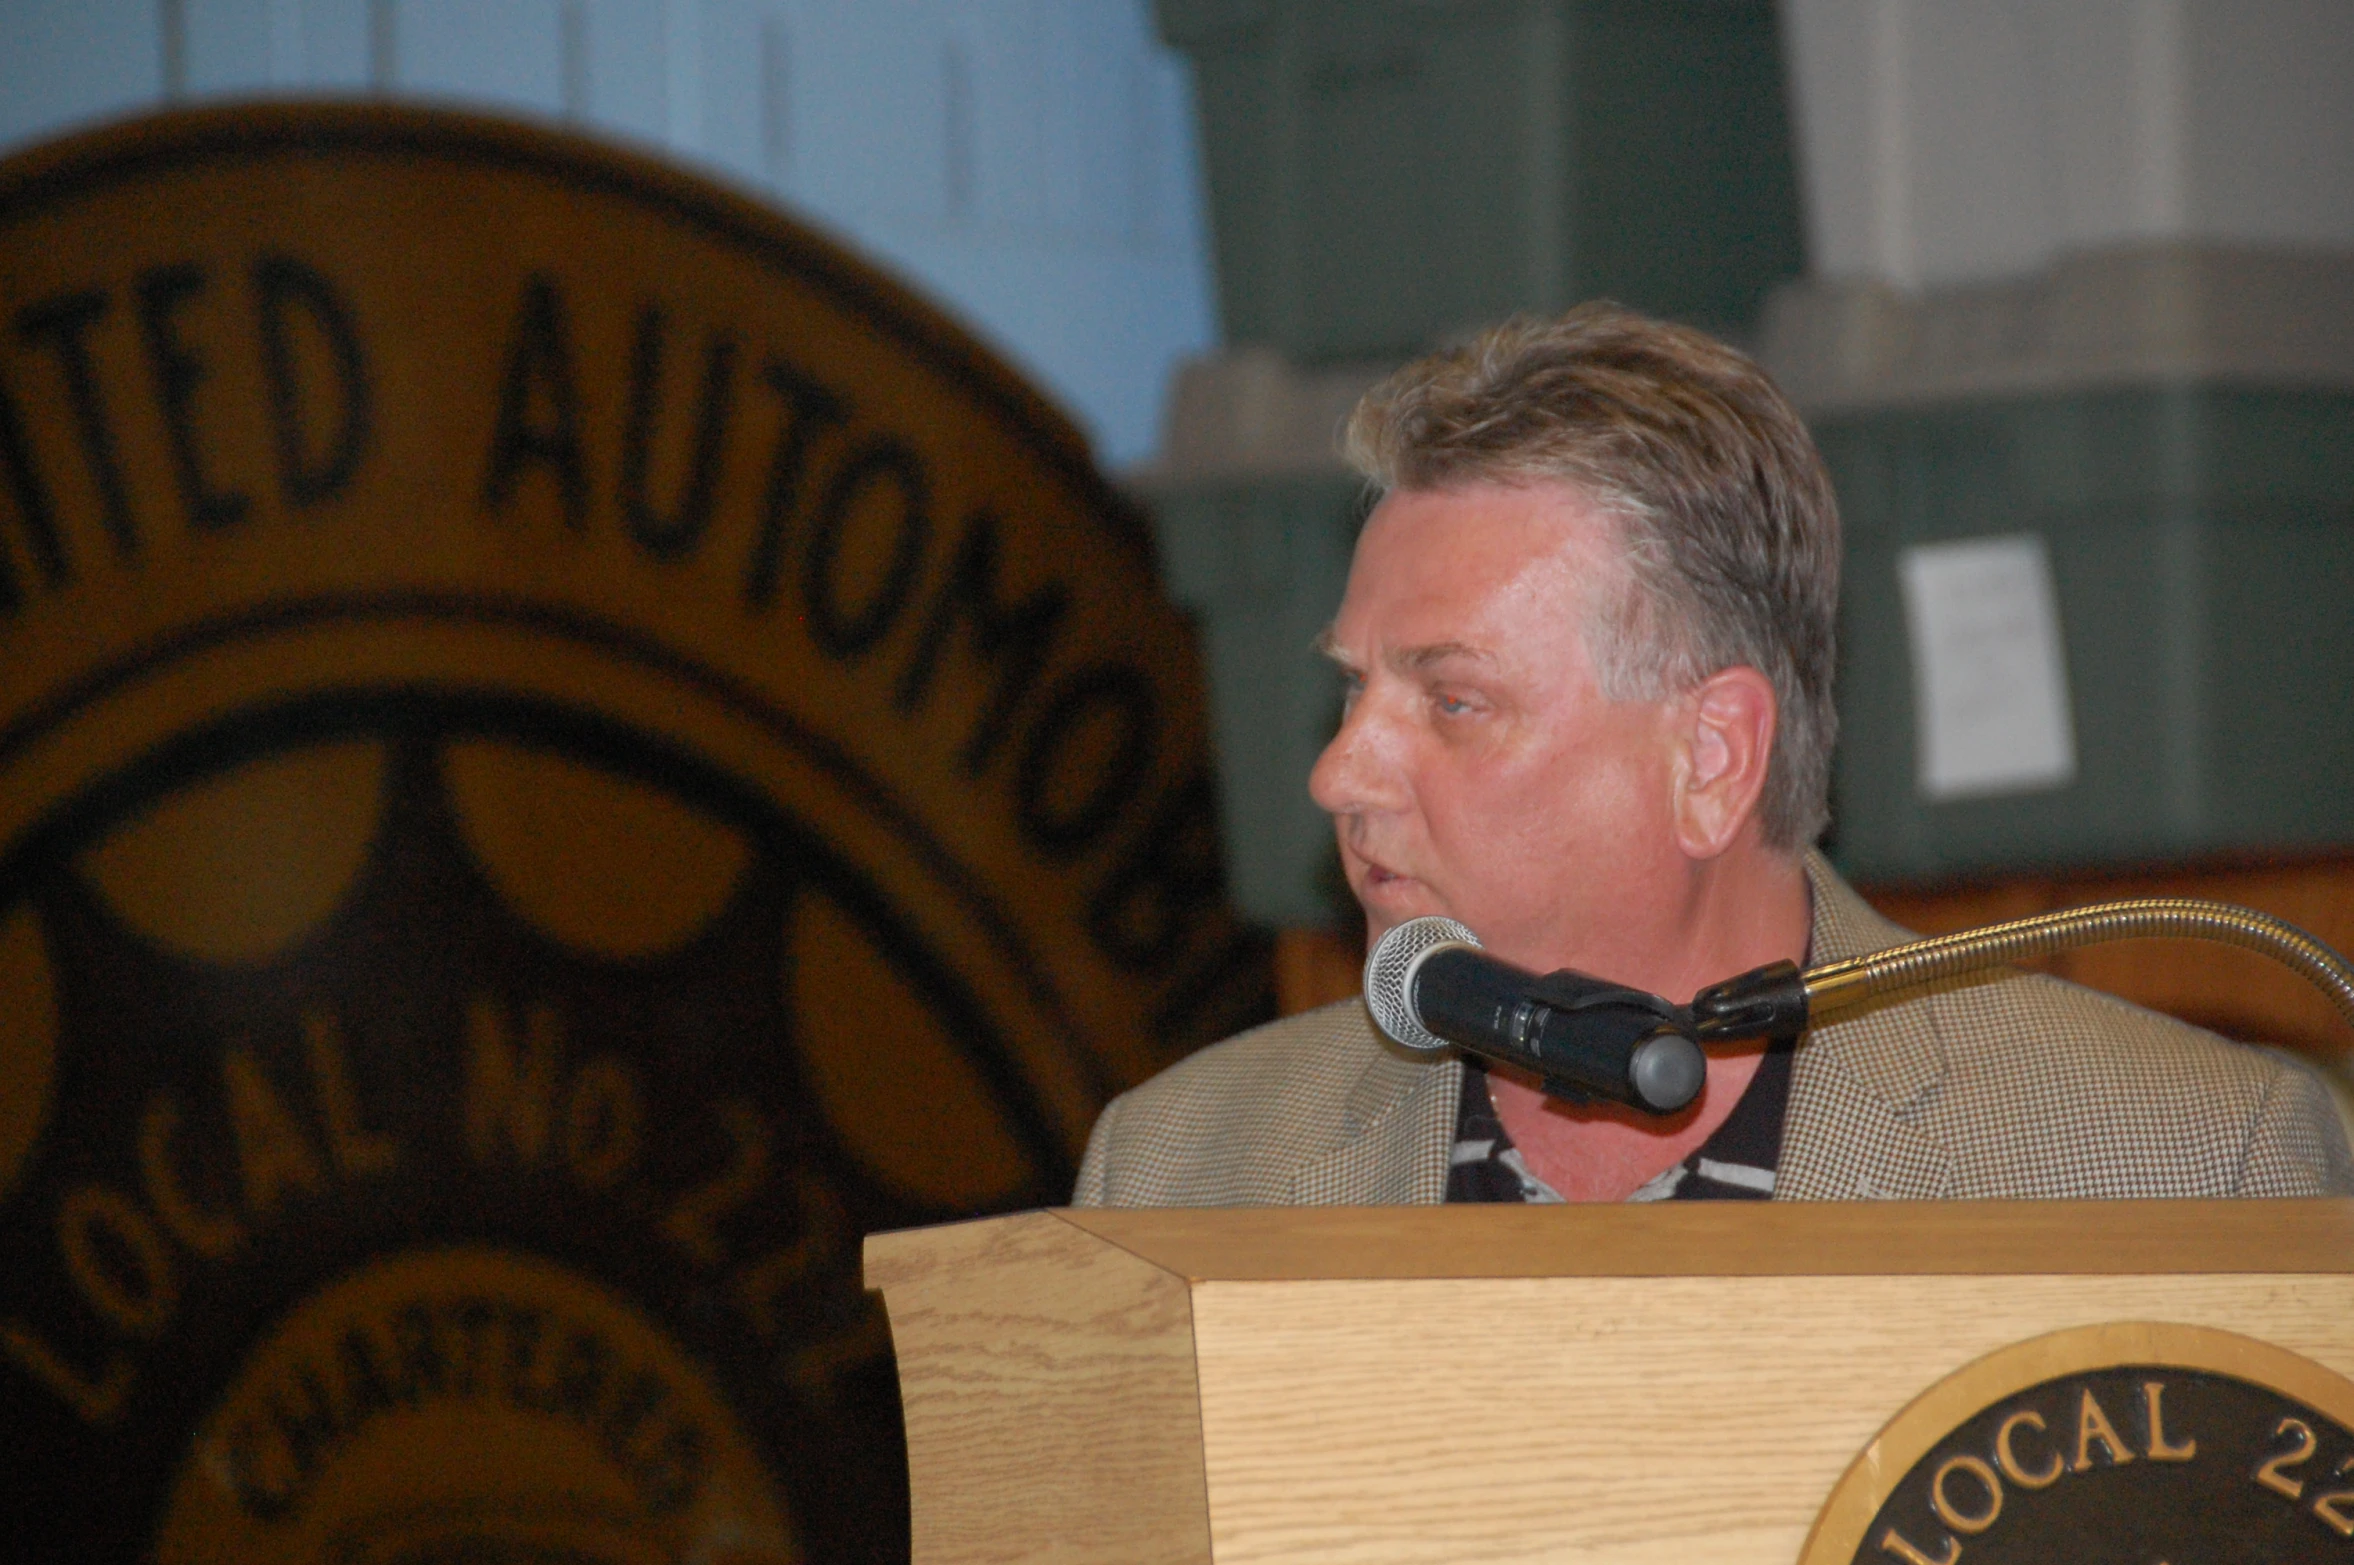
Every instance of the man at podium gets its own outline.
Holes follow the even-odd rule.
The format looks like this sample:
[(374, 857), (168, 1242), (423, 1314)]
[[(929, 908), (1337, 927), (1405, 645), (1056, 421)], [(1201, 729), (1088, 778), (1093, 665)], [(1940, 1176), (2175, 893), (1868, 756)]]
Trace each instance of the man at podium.
[[(1382, 495), (1360, 535), (1344, 600), (1321, 645), (1347, 678), (1346, 714), (1310, 777), (1372, 937), (1425, 913), (1460, 919), (1497, 958), (1533, 972), (1569, 967), (1685, 1003), (1703, 986), (1774, 960), (1833, 961), (1902, 942), (1812, 848), (1826, 822), (1840, 541), (1832, 486), (1798, 416), (1756, 364), (1699, 333), (1598, 304), (1550, 321), (1518, 321), (1400, 370), (1362, 400), (1345, 431), (1348, 455)], [(1953, 986), (1810, 1032), (1794, 1046), (1714, 1048), (1694, 1103), (1661, 1120), (1615, 1104), (1549, 1100), (1531, 1079), (1391, 1044), (1355, 999), (1256, 1029), (1200, 1052), (1108, 1106), (1093, 1133), (1074, 1199), (1081, 1205), (2309, 1195), (2354, 1192), (2354, 1163), (2324, 1086), (2301, 1066), (2041, 975)]]

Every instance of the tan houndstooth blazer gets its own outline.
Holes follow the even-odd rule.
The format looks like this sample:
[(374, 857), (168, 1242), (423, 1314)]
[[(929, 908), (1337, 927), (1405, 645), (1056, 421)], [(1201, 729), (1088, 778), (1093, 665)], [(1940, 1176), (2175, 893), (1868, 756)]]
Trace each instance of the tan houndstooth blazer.
[[(1796, 1057), (1776, 1199), (2282, 1196), (2354, 1193), (2354, 1160), (2327, 1090), (2307, 1068), (2078, 987), (2040, 976), (2017, 975), (1961, 986), (1809, 1033)], [(1074, 1198), (1077, 1205), (1434, 1204), (1443, 1200), (1463, 1066), (1450, 1056), (1415, 1055), (1377, 1036), (1358, 1000), (1272, 1023), (1204, 1050), (1109, 1104), (1093, 1131)], [(1810, 855), (1813, 961), (1840, 959), (1901, 942), (1907, 933), (1875, 914), (1818, 856)]]

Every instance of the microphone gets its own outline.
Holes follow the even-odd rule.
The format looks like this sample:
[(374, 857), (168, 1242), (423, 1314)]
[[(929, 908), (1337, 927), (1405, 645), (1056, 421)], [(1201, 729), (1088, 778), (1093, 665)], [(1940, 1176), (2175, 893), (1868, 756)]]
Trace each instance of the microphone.
[(1689, 1104), (1705, 1079), (1705, 1060), (1697, 1040), (1792, 1039), (1848, 1015), (1921, 993), (1960, 976), (2112, 940), (2156, 936), (2210, 940), (2256, 951), (2291, 968), (2312, 983), (2354, 1024), (2354, 964), (2303, 930), (2256, 910), (2194, 898), (2127, 899), (2041, 914), (1805, 967), (1785, 959), (1703, 989), (1689, 1008), (1569, 970), (1537, 976), (1487, 956), (1468, 927), (1444, 917), (1415, 918), (1388, 931), (1369, 951), (1363, 980), (1364, 999), (1380, 1031), (1406, 1047), (1433, 1051), (1449, 1046), (1538, 1074), (1547, 1093), (1571, 1099), (1607, 1098), (1665, 1116)]
[(1362, 989), (1375, 1024), (1391, 1039), (1412, 1049), (1435, 1050), (1450, 1044), (1489, 1060), (1534, 1072), (1548, 1094), (1573, 1100), (1609, 1099), (1659, 1115), (1672, 1114), (1690, 1104), (1705, 1080), (1705, 1062), (1688, 1013), (1659, 997), (1565, 969), (1546, 975), (1531, 974), (1485, 954), (1473, 932), (1456, 920), (1432, 916), (1408, 920), (1385, 933), (1368, 954)]

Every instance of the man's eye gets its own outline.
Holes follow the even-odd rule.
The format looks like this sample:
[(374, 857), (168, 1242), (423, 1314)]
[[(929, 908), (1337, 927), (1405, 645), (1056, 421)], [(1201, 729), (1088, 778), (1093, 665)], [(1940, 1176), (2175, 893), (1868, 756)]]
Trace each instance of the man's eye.
[(1440, 711), (1446, 715), (1460, 715), (1472, 711), (1471, 702), (1461, 697), (1441, 692), (1434, 693), (1433, 700)]

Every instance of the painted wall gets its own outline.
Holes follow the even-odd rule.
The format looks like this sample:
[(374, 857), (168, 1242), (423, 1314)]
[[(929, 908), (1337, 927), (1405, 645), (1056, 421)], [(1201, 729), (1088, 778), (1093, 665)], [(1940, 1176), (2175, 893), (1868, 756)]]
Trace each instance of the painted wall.
[(0, 4), (0, 151), (169, 101), (208, 101), (267, 92), (383, 93), (551, 118), (651, 148), (779, 202), (891, 266), (955, 310), (1056, 396), (1090, 433), (1108, 466), (1134, 464), (1158, 447), (1161, 403), (1175, 360), (1209, 347), (1217, 334), (1187, 66), (1154, 37), (1142, 0), (384, 0), (7, 0)]
[(1874, 279), (1913, 289), (1988, 281), (2037, 271), (2066, 253), (2125, 243), (2179, 241), (2307, 248), (2354, 248), (2354, 7), (2343, 0), (1782, 0), (1807, 208), (1811, 271), (1830, 280)]

